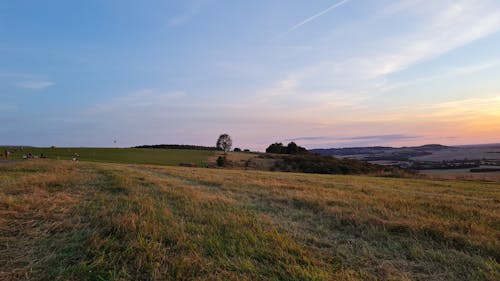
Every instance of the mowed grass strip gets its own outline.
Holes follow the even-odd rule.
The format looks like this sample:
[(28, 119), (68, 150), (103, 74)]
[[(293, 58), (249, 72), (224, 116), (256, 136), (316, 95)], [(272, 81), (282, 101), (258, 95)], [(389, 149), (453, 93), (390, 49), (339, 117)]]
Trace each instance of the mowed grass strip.
[(23, 155), (30, 153), (37, 156), (43, 155), (51, 159), (70, 160), (76, 154), (78, 154), (78, 159), (82, 161), (102, 162), (111, 163), (126, 163), (139, 164), (162, 165), (176, 166), (182, 163), (192, 164), (200, 166), (205, 166), (209, 160), (215, 153), (214, 151), (198, 150), (170, 149), (155, 149), (133, 148), (46, 148), (26, 147), (22, 150), (13, 151), (12, 159), (17, 160), (22, 159)]
[(61, 161), (31, 161), (0, 166), (0, 280), (297, 280), (498, 280), (500, 276), (499, 256), (500, 250), (500, 184), (484, 183), (296, 174), (149, 166), (67, 162)]

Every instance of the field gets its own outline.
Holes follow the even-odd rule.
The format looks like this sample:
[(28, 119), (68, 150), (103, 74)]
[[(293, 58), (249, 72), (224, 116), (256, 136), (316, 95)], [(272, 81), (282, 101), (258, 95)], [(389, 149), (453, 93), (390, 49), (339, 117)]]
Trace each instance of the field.
[[(440, 179), (454, 179), (476, 181), (485, 181), (500, 182), (500, 172), (497, 171), (493, 172), (476, 172), (474, 173), (470, 172), (471, 168), (467, 168), (465, 169), (444, 169), (424, 170), (418, 171), (422, 174), (427, 176), (431, 178)], [(480, 168), (498, 168), (498, 166), (480, 166)]]
[(359, 176), (341, 176), (249, 171), (61, 161), (41, 159), (0, 165), (0, 280), (500, 280), (500, 184), (483, 182), (380, 178)]
[(413, 158), (414, 160), (423, 161), (436, 161), (451, 160), (458, 159), (456, 160), (467, 159), (479, 159), (477, 160), (485, 159), (500, 160), (500, 145), (496, 144), (497, 145), (480, 145), (472, 146), (450, 147), (449, 148), (435, 151), (430, 155), (422, 156)]
[(213, 156), (215, 152), (211, 151), (175, 149), (154, 149), (132, 148), (46, 148), (24, 147), (22, 151), (19, 149), (15, 151), (11, 149), (8, 150), (13, 151), (12, 159), (22, 159), (23, 155), (30, 153), (35, 156), (43, 155), (51, 159), (62, 159), (67, 160), (71, 159), (76, 152), (80, 161), (84, 161), (122, 163), (146, 164), (159, 165), (178, 165), (181, 163), (187, 163), (201, 166), (205, 166), (208, 161), (209, 157)]

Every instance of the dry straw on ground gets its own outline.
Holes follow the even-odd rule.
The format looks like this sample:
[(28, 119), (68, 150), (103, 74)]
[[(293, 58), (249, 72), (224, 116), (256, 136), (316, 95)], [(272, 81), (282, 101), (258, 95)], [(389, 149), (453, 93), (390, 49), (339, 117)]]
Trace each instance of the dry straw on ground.
[(266, 172), (67, 162), (59, 161), (35, 161), (0, 166), (0, 280), (299, 280), (500, 280), (500, 184), (494, 183), (415, 179), (397, 179), (356, 176), (339, 176)]

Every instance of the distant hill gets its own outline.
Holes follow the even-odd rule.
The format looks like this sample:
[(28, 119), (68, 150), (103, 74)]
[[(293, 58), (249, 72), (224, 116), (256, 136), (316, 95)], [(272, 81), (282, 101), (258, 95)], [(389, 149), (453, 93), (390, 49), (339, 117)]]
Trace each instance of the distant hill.
[(492, 143), (488, 144), (481, 144), (463, 145), (458, 146), (456, 147), (467, 148), (500, 148), (500, 143)]
[(427, 154), (426, 151), (432, 151), (449, 148), (450, 147), (438, 144), (429, 144), (425, 145), (412, 147), (400, 147), (400, 148), (380, 146), (366, 147), (358, 147), (338, 148), (316, 149), (312, 149), (308, 151), (315, 154), (333, 156), (363, 155), (374, 155), (385, 154), (396, 155), (403, 154), (410, 157), (423, 155)]
[(500, 146), (496, 144), (449, 146), (438, 144), (427, 144), (422, 146), (404, 147), (395, 148), (393, 147), (362, 147), (319, 149), (308, 150), (312, 153), (327, 156), (354, 159), (377, 164), (393, 166), (408, 169), (462, 169), (487, 165), (491, 166), (500, 165)]
[(368, 154), (376, 152), (381, 152), (389, 150), (393, 150), (395, 148), (389, 147), (376, 146), (374, 147), (360, 147), (338, 148), (317, 149), (313, 149), (309, 150), (310, 153), (324, 155), (335, 155), (340, 156), (349, 155), (364, 154)]
[(445, 146), (440, 144), (428, 144), (426, 145), (419, 146), (413, 147), (409, 147), (407, 148), (419, 149), (436, 150), (451, 148), (449, 146)]
[(331, 174), (358, 175), (389, 176), (394, 177), (413, 176), (415, 175), (401, 169), (379, 165), (353, 159), (351, 159), (313, 154), (286, 154), (264, 153), (237, 153), (231, 152), (226, 155), (226, 160), (224, 167), (231, 169), (245, 169), (267, 171), (274, 171), (304, 173)]

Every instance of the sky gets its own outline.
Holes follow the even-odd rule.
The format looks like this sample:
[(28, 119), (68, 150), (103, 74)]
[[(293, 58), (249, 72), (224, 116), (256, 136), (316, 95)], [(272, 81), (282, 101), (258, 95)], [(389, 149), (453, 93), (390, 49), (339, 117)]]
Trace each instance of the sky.
[(231, 135), (235, 146), (263, 151), (270, 143), (294, 141), (308, 148), (318, 148), (380, 145), (405, 146), (438, 143), (449, 145), (491, 143), (500, 143), (500, 0), (262, 0), (246, 1), (212, 0), (90, 0), (82, 1), (52, 0), (0, 0), (0, 143), (5, 145), (123, 147), (147, 144), (181, 144), (214, 145), (218, 136), (223, 133)]

